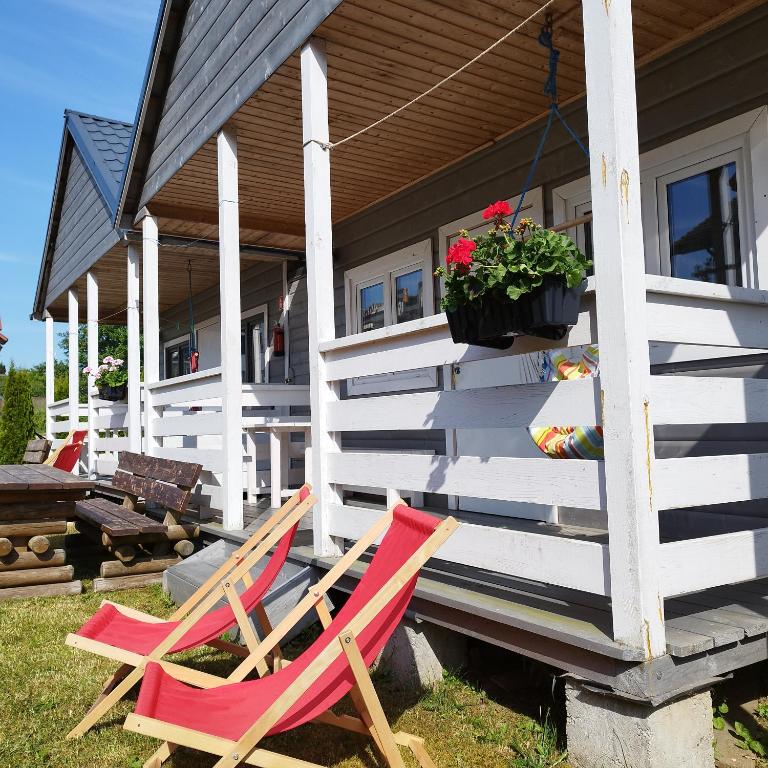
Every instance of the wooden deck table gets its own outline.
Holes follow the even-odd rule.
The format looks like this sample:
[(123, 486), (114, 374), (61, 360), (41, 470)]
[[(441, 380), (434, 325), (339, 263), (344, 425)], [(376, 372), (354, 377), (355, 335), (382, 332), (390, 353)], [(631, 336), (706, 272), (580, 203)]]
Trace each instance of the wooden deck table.
[(9, 598), (80, 593), (82, 587), (79, 581), (73, 581), (73, 567), (66, 564), (65, 550), (52, 548), (48, 536), (67, 533), (67, 520), (74, 518), (75, 504), (94, 488), (94, 482), (46, 465), (0, 465), (0, 600)]

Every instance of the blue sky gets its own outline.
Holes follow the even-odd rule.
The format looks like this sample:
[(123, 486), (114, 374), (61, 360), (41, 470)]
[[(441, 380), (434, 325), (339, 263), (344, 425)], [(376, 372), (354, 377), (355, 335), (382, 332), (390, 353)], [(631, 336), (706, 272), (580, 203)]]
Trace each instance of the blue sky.
[(3, 118), (0, 122), (0, 315), (5, 333), (11, 340), (0, 353), (0, 362), (14, 361), (23, 367), (44, 360), (44, 324), (29, 321), (48, 219), (62, 133), (65, 107), (132, 123), (138, 102), (160, 0), (4, 0), (0, 5), (0, 101)]

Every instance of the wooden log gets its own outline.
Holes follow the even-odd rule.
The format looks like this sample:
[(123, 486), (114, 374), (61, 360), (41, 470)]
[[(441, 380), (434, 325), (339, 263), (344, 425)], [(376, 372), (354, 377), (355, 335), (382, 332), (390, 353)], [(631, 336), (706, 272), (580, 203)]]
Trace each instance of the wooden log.
[(56, 502), (81, 500), (85, 498), (87, 494), (87, 488), (65, 488), (67, 487), (49, 491), (39, 490), (32, 491), (28, 490), (11, 491), (3, 492), (0, 501), (0, 506), (17, 503), (27, 506), (31, 502), (36, 503), (56, 503)]
[(189, 540), (180, 540), (175, 543), (173, 547), (174, 551), (181, 557), (188, 557), (194, 552), (195, 546), (193, 542)]
[(9, 537), (23, 536), (32, 537), (38, 535), (62, 534), (67, 532), (67, 524), (66, 520), (59, 520), (55, 521), (12, 521), (0, 523), (0, 537)]
[(137, 558), (130, 563), (126, 563), (118, 561), (106, 561), (101, 564), (100, 569), (100, 576), (104, 578), (141, 574), (156, 573), (161, 573), (169, 567), (180, 563), (182, 559), (176, 555), (171, 557), (155, 558), (156, 557)]
[(12, 542), (9, 538), (3, 537), (0, 540), (0, 557), (5, 557), (14, 551), (14, 546)]
[(41, 584), (29, 586), (11, 587), (0, 589), (0, 601), (4, 600), (26, 598), (59, 596), (80, 594), (82, 591), (82, 582), (78, 580), (65, 582), (49, 584)]
[(104, 578), (97, 578), (93, 580), (93, 590), (95, 593), (141, 587), (156, 584), (162, 583), (162, 573), (148, 573), (142, 574)]
[(43, 520), (61, 520), (74, 517), (75, 505), (73, 501), (58, 502), (54, 501), (38, 502), (26, 502), (3, 503), (0, 499), (0, 521)]
[(26, 586), (64, 582), (73, 580), (74, 570), (72, 564), (55, 567), (22, 569), (0, 573), (0, 588), (11, 587)]
[(14, 551), (9, 555), (0, 559), (0, 572), (23, 569), (59, 566), (66, 564), (66, 552), (62, 549), (49, 549), (48, 551), (40, 555), (30, 552), (18, 552)]
[(164, 541), (177, 541), (185, 539), (190, 539), (199, 536), (199, 526), (194, 524), (184, 523), (186, 524), (168, 526), (166, 531), (154, 533), (140, 534), (128, 537), (112, 537), (108, 534), (102, 532), (101, 539), (104, 546), (118, 546), (123, 543), (127, 542), (134, 543), (152, 543)]
[[(114, 547), (111, 551), (120, 562), (125, 563), (131, 562), (136, 558), (137, 552), (135, 547), (130, 544), (125, 544)], [(103, 577), (105, 574), (101, 573)]]
[(27, 546), (34, 553), (39, 555), (48, 551), (51, 547), (50, 541), (46, 536), (38, 535), (29, 539)]

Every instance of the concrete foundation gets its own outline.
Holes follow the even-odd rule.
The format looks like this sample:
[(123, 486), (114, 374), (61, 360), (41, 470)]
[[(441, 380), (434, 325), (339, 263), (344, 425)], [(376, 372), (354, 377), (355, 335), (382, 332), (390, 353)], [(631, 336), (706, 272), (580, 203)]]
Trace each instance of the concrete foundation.
[(714, 761), (711, 694), (707, 691), (657, 708), (650, 708), (590, 691), (575, 683), (568, 683), (566, 687), (567, 707), (567, 735), (569, 763), (576, 768), (713, 768)]
[(458, 670), (467, 665), (467, 638), (463, 635), (426, 622), (416, 622), (406, 619), (401, 622), (380, 655), (375, 667), (388, 670), (399, 687), (416, 689), (432, 687), (442, 679), (443, 668)]

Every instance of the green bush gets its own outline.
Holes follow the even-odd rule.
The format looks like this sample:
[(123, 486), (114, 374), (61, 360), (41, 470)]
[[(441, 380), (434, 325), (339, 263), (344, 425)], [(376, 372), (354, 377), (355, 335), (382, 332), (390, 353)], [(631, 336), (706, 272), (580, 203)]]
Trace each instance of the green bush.
[(26, 372), (10, 368), (5, 386), (3, 410), (0, 414), (0, 464), (13, 464), (21, 462), (27, 443), (34, 435), (34, 408), (29, 377)]

